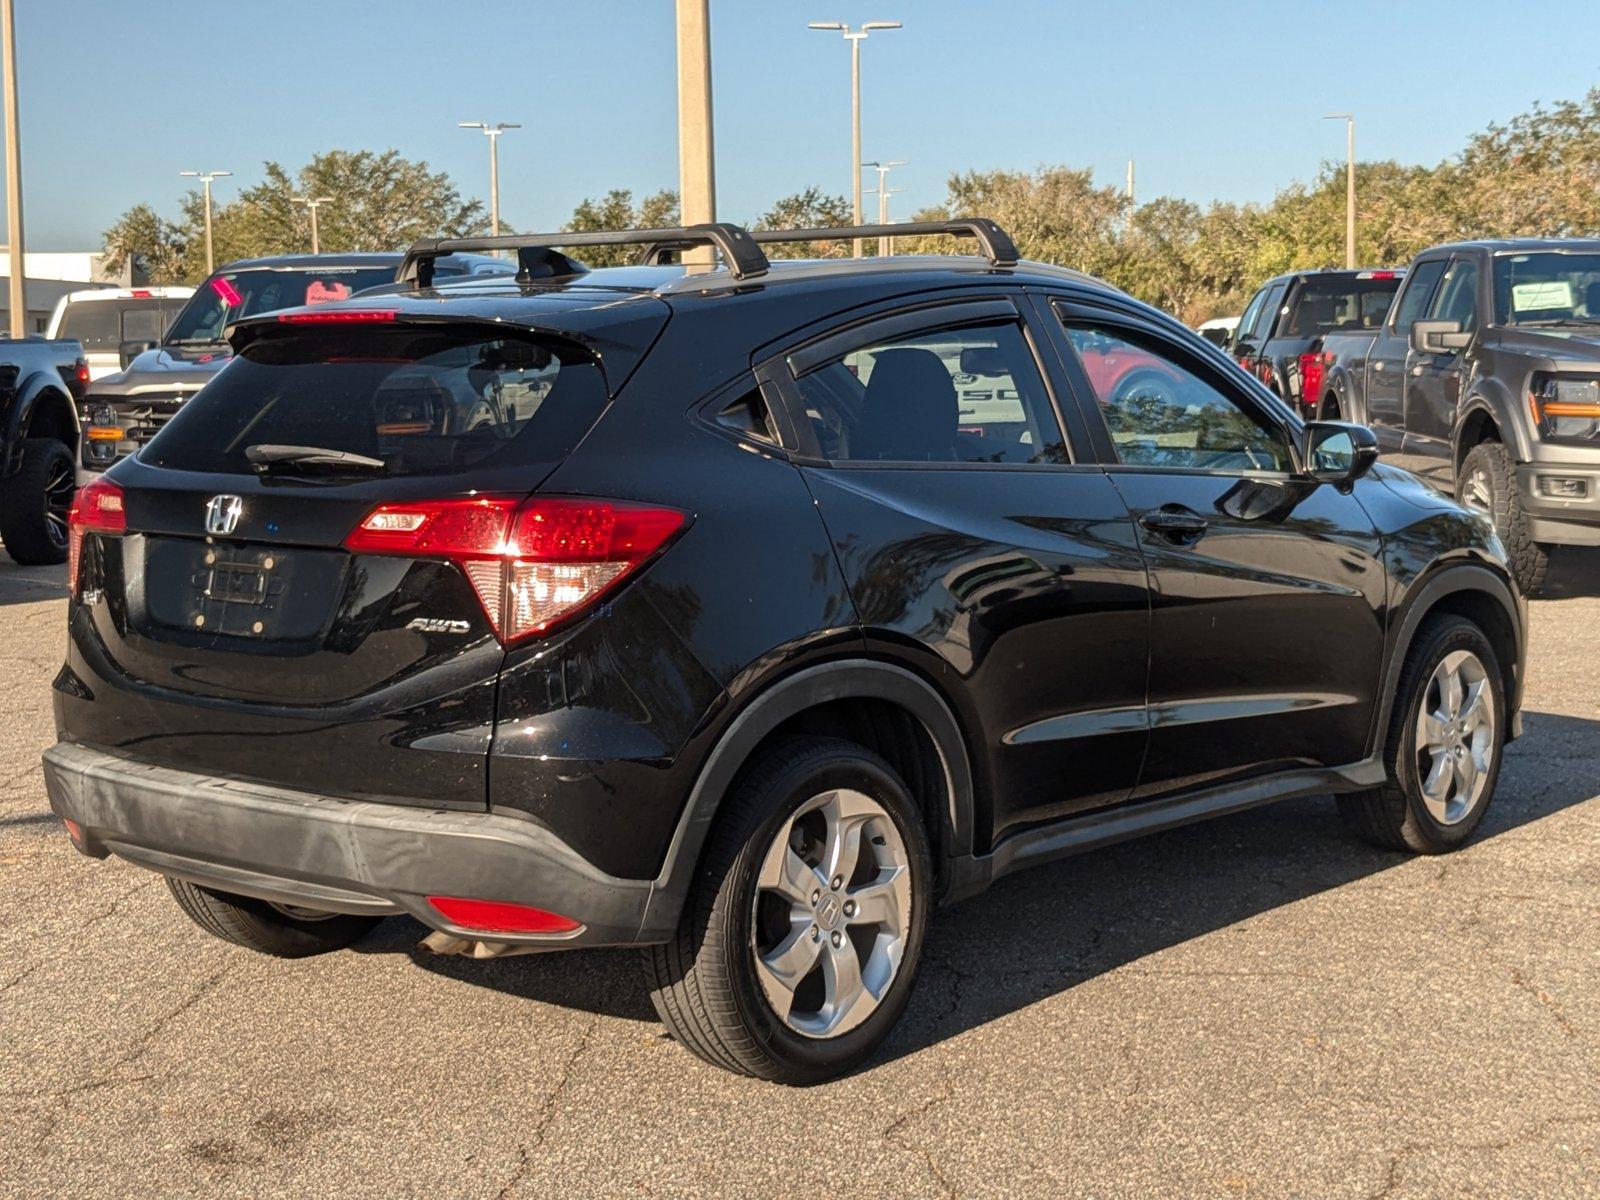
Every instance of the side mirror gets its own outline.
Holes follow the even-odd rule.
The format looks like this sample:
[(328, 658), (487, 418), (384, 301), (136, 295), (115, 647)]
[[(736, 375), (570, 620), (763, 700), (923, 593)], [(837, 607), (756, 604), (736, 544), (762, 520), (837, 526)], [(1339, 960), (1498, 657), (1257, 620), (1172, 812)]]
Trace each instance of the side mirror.
[(1411, 347), (1418, 354), (1440, 354), (1453, 353), (1467, 347), (1472, 340), (1471, 332), (1463, 332), (1461, 322), (1454, 320), (1420, 320), (1413, 323), (1411, 330)]
[(142, 340), (124, 340), (119, 345), (119, 356), (121, 367), (125, 370), (138, 355), (155, 348), (157, 344), (154, 340)]
[(1373, 431), (1364, 425), (1337, 421), (1311, 421), (1304, 426), (1301, 461), (1305, 475), (1316, 482), (1331, 484), (1340, 489), (1348, 489), (1371, 468), (1378, 458), (1378, 443)]

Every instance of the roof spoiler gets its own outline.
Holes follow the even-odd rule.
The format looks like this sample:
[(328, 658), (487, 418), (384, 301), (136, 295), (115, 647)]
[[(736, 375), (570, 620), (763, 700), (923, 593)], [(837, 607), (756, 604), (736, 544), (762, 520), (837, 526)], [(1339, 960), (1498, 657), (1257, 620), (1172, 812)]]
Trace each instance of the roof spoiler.
[(646, 247), (643, 262), (660, 263), (665, 254), (699, 246), (713, 246), (734, 279), (751, 279), (765, 274), (771, 266), (760, 244), (847, 240), (944, 234), (974, 238), (990, 265), (1007, 268), (1018, 263), (1018, 251), (1010, 236), (994, 221), (984, 218), (961, 219), (893, 224), (750, 231), (730, 223), (720, 222), (669, 228), (546, 233), (477, 237), (420, 239), (411, 245), (396, 275), (397, 282), (414, 282), (420, 288), (432, 287), (434, 262), (452, 253), (515, 250), (519, 260), (518, 283), (556, 276), (585, 274), (588, 268), (554, 249), (634, 244)]

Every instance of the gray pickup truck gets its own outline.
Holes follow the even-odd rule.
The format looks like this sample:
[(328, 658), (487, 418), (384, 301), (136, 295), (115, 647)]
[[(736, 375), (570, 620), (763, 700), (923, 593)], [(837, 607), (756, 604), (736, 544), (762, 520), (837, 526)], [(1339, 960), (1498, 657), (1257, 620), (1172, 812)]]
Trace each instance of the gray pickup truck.
[(1551, 550), (1558, 545), (1600, 546), (1600, 239), (1519, 239), (1457, 243), (1432, 247), (1415, 258), (1385, 320), (1376, 332), (1328, 333), (1314, 349), (1322, 369), (1317, 415), (1365, 423), (1374, 429), (1382, 455), (1490, 516), (1510, 554), (1523, 593), (1535, 595), (1543, 584)]
[(7, 553), (19, 565), (33, 565), (65, 562), (68, 555), (68, 515), (76, 489), (76, 462), (80, 428), (76, 410), (89, 382), (89, 366), (82, 343), (75, 339), (0, 340), (0, 535)]

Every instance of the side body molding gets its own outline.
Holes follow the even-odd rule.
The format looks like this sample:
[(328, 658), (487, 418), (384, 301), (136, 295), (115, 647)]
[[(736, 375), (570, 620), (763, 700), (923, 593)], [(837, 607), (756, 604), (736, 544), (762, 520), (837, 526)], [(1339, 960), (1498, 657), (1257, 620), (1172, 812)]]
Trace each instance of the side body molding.
[(953, 857), (972, 853), (973, 781), (965, 740), (954, 715), (935, 689), (919, 676), (899, 666), (870, 659), (851, 659), (818, 664), (777, 681), (735, 717), (707, 758), (676, 827), (663, 864), (652, 888), (637, 940), (641, 942), (662, 941), (672, 936), (703, 848), (722, 801), (742, 765), (760, 741), (790, 717), (820, 704), (843, 699), (878, 699), (896, 703), (911, 713), (929, 734), (942, 762), (948, 801), (939, 841)]

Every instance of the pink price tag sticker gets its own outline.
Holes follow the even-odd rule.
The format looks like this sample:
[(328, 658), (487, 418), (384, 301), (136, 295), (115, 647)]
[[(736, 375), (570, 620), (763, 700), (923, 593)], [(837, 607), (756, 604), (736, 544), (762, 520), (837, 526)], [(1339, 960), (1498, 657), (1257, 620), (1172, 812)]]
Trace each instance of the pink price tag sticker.
[(325, 282), (319, 279), (311, 282), (306, 291), (305, 304), (312, 305), (346, 299), (352, 294), (352, 290), (348, 285), (335, 281)]

